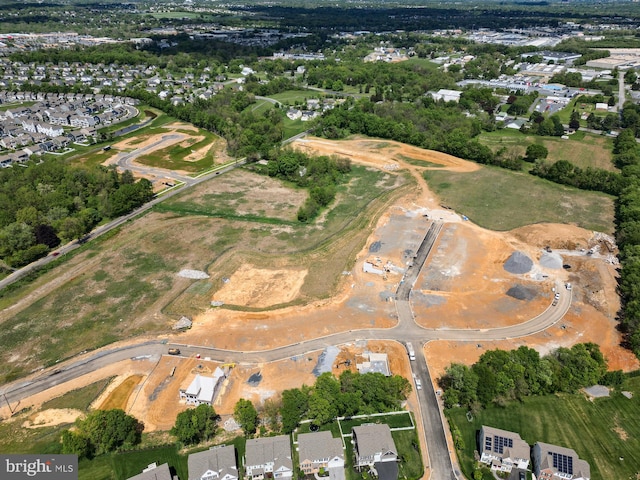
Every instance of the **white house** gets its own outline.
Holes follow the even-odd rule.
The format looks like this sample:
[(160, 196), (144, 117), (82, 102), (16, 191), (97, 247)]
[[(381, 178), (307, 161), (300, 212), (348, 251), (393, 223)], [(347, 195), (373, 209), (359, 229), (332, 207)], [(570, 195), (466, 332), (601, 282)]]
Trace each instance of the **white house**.
[(179, 389), (179, 395), (181, 400), (184, 399), (188, 405), (196, 405), (205, 404), (212, 405), (215, 398), (225, 377), (224, 371), (218, 367), (214, 371), (213, 377), (206, 377), (198, 373), (186, 389)]
[(167, 463), (165, 463), (159, 466), (156, 463), (152, 463), (139, 474), (135, 476), (129, 478), (128, 480), (172, 480), (172, 478), (169, 467)]
[(356, 462), (355, 467), (372, 466), (376, 463), (389, 462), (397, 462), (398, 458), (396, 446), (391, 435), (391, 431), (389, 426), (385, 424), (366, 424), (352, 428), (353, 436), (353, 441), (355, 445)]
[(431, 93), (432, 97), (435, 101), (442, 100), (445, 102), (454, 102), (458, 103), (462, 92), (453, 90), (441, 89), (437, 92)]

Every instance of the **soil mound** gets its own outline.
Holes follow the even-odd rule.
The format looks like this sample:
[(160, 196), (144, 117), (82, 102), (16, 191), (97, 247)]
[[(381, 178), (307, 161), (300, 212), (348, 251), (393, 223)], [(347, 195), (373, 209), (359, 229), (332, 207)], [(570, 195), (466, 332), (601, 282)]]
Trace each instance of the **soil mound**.
[(514, 274), (521, 274), (528, 273), (533, 266), (533, 262), (524, 252), (516, 251), (510, 256), (504, 264), (504, 269), (508, 272)]
[(507, 295), (518, 300), (533, 300), (536, 296), (536, 292), (535, 290), (522, 285), (515, 285), (506, 292)]
[(539, 264), (543, 267), (553, 269), (561, 269), (563, 266), (563, 260), (560, 254), (552, 252), (546, 252), (541, 256)]

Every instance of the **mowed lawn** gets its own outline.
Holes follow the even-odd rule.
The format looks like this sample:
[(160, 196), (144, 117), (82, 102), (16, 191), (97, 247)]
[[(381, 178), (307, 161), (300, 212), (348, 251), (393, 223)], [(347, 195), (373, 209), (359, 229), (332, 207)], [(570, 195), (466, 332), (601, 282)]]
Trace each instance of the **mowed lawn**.
[(485, 132), (480, 135), (479, 141), (495, 152), (504, 147), (509, 151), (513, 151), (519, 155), (524, 156), (527, 147), (532, 144), (542, 144), (548, 149), (549, 154), (546, 160), (551, 163), (560, 160), (566, 160), (582, 168), (592, 167), (612, 171), (617, 171), (612, 162), (612, 156), (613, 140), (609, 137), (578, 131), (565, 140), (558, 137), (543, 137), (524, 134), (516, 130), (505, 129), (492, 132)]
[(481, 411), (469, 423), (464, 408), (453, 409), (447, 412), (450, 421), (460, 430), (464, 443), (464, 450), (458, 453), (463, 469), (468, 475), (473, 465), (473, 455), (476, 448), (476, 433), (482, 425), (486, 425), (519, 433), (521, 437), (531, 445), (539, 441), (574, 449), (580, 457), (590, 464), (592, 480), (613, 479), (635, 479), (640, 470), (640, 390), (640, 376), (628, 381), (626, 389), (635, 393), (631, 400), (618, 393), (612, 393), (611, 397), (590, 401), (582, 394), (567, 394), (528, 398), (524, 402), (511, 404), (506, 407), (491, 407)]
[(440, 198), (442, 202), (459, 213), (465, 215), (477, 224), (489, 229), (501, 231), (509, 230), (526, 225), (544, 222), (574, 224), (587, 229), (610, 233), (614, 231), (613, 219), (614, 215), (613, 197), (601, 193), (585, 191), (553, 183), (524, 172), (514, 172), (495, 167), (484, 166), (478, 170), (470, 173), (455, 173), (442, 170), (428, 170), (423, 173), (430, 187)]

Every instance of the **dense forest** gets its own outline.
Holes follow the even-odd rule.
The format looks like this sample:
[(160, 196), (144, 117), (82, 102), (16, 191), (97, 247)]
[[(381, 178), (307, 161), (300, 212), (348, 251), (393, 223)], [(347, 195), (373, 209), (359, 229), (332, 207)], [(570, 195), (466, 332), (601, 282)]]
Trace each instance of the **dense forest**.
[(30, 164), (28, 168), (0, 169), (0, 259), (10, 267), (23, 266), (46, 254), (61, 243), (80, 238), (102, 221), (123, 215), (142, 205), (153, 197), (152, 185), (146, 178), (136, 182), (130, 171), (119, 174), (114, 168), (94, 167), (72, 167), (60, 161), (48, 161), (38, 164)]
[(607, 364), (596, 343), (575, 344), (571, 349), (562, 347), (541, 358), (536, 350), (523, 346), (511, 351), (499, 350), (486, 351), (471, 367), (457, 363), (451, 364), (439, 382), (444, 391), (443, 395), (444, 403), (448, 409), (459, 404), (474, 410), (493, 404), (504, 405), (507, 401), (520, 400), (527, 396), (550, 394), (558, 392), (575, 392), (581, 388), (599, 383), (619, 387), (623, 377), (621, 371), (607, 372)]

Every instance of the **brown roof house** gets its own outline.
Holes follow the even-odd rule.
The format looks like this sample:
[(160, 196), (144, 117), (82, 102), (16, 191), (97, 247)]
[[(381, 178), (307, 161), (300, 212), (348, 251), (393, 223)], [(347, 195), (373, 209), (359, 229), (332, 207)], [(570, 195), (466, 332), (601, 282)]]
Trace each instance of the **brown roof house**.
[(516, 433), (487, 426), (482, 426), (480, 430), (479, 441), (480, 462), (487, 464), (492, 470), (504, 472), (511, 472), (514, 467), (525, 470), (529, 467), (530, 451), (530, 446)]
[(364, 466), (375, 471), (376, 476), (381, 480), (396, 480), (398, 476), (398, 458), (397, 449), (391, 435), (391, 431), (389, 426), (385, 424), (366, 424), (360, 426), (354, 427), (352, 431), (353, 436), (355, 459), (355, 467), (361, 470)]
[(534, 445), (532, 452), (533, 466), (533, 472), (538, 480), (590, 480), (590, 465), (585, 461), (580, 459), (574, 450), (567, 448), (539, 442)]
[(246, 449), (244, 465), (246, 478), (250, 480), (261, 480), (265, 478), (280, 478), (284, 479), (292, 477), (293, 473), (292, 455), (289, 436), (285, 435), (252, 439), (246, 440)]
[(331, 479), (344, 478), (344, 466), (345, 462), (343, 446), (341, 439), (333, 437), (330, 431), (328, 431), (299, 434), (298, 439), (299, 467), (306, 475), (317, 474), (321, 468), (329, 472)]
[(223, 445), (210, 448), (209, 450), (195, 453), (188, 456), (188, 474), (189, 480), (238, 480), (238, 471), (235, 453), (235, 447), (232, 445)]

